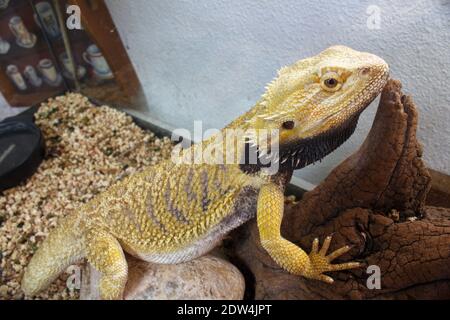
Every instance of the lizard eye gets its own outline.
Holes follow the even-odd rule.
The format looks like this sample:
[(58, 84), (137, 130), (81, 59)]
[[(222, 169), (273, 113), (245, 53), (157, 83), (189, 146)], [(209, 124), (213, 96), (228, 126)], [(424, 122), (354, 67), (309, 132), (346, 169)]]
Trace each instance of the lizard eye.
[(324, 82), (325, 86), (327, 86), (329, 88), (333, 88), (337, 86), (338, 82), (336, 79), (332, 78), (327, 78), (329, 79), (325, 79)]
[(290, 130), (294, 128), (295, 126), (295, 122), (291, 120), (287, 121), (286, 121), (282, 123), (282, 128), (288, 130)]
[(339, 76), (334, 72), (328, 72), (322, 77), (321, 82), (321, 86), (324, 90), (332, 92), (336, 91), (340, 89), (342, 85), (342, 83)]

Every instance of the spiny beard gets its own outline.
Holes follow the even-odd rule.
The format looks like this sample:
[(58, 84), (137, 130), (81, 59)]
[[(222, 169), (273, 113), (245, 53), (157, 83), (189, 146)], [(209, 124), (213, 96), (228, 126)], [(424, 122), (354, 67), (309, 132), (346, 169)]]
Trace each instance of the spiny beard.
[[(256, 144), (249, 142), (245, 143), (245, 151), (243, 155), (245, 158), (241, 163), (241, 170), (248, 173), (253, 173), (258, 172), (262, 168), (270, 166), (270, 163), (279, 162), (280, 169), (287, 170), (295, 170), (300, 169), (322, 159), (341, 145), (352, 135), (355, 130), (359, 116), (355, 116), (347, 121), (341, 126), (319, 134), (315, 136), (290, 143), (286, 145), (280, 145), (280, 152), (271, 152), (269, 146), (268, 150), (261, 150)], [(257, 164), (250, 163), (250, 159), (254, 159), (256, 154)]]

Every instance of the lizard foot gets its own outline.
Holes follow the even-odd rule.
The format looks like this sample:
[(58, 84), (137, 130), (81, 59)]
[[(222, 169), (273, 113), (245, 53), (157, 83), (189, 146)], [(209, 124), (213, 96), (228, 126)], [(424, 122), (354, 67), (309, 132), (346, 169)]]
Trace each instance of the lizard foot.
[(331, 284), (335, 281), (331, 277), (324, 274), (324, 272), (337, 271), (351, 269), (360, 267), (362, 265), (358, 262), (351, 262), (339, 264), (331, 264), (332, 261), (337, 258), (348, 252), (352, 248), (349, 246), (345, 246), (338, 249), (328, 255), (326, 255), (330, 245), (332, 238), (331, 234), (325, 238), (323, 245), (319, 251), (319, 238), (314, 239), (311, 252), (309, 255), (310, 261), (310, 267), (306, 274), (306, 277), (326, 282), (327, 283)]

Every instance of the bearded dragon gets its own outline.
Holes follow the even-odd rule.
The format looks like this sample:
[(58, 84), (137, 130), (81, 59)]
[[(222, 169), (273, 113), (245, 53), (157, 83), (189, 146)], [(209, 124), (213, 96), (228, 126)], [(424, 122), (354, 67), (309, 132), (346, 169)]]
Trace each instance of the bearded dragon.
[[(180, 152), (183, 156), (195, 154), (214, 144), (228, 130), (239, 129), (251, 131), (241, 143), (232, 143), (222, 147), (223, 154), (228, 156), (233, 148), (235, 163), (214, 163), (210, 161), (176, 162), (169, 159), (118, 182), (70, 215), (63, 219), (42, 244), (31, 260), (24, 274), (21, 287), (31, 297), (50, 284), (68, 266), (84, 258), (101, 273), (99, 288), (101, 299), (121, 299), (127, 279), (127, 265), (124, 252), (149, 262), (167, 264), (188, 261), (209, 252), (230, 231), (256, 216), (262, 246), (280, 267), (296, 275), (331, 283), (333, 279), (324, 273), (359, 267), (359, 262), (332, 264), (333, 260), (350, 250), (348, 245), (327, 255), (332, 238), (327, 236), (319, 250), (319, 239), (314, 239), (310, 254), (281, 236), (280, 231), (284, 207), (284, 189), (294, 171), (321, 159), (342, 144), (354, 131), (360, 114), (382, 90), (388, 78), (389, 68), (385, 61), (373, 54), (357, 51), (344, 46), (333, 46), (315, 56), (304, 59), (280, 70), (277, 77), (267, 86), (264, 94), (252, 109), (232, 122), (220, 132)], [(258, 132), (263, 129), (269, 129), (279, 133), (263, 140)], [(278, 165), (275, 173), (270, 173), (262, 158)], [(257, 156), (257, 161), (250, 161), (253, 155)]]

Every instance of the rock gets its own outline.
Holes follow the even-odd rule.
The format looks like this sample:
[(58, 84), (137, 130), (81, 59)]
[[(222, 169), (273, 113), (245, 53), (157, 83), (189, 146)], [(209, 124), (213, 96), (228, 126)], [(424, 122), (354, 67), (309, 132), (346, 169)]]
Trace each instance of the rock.
[[(230, 263), (220, 258), (209, 255), (185, 263), (170, 265), (154, 264), (146, 262), (127, 256), (127, 260), (129, 268), (129, 274), (124, 296), (124, 300), (160, 300), (164, 299), (177, 300), (189, 299), (196, 300), (232, 299), (239, 300), (244, 296), (245, 285), (244, 278), (237, 268)], [(94, 300), (99, 298), (98, 289), (99, 272), (87, 265), (84, 269), (80, 296), (80, 300)]]

